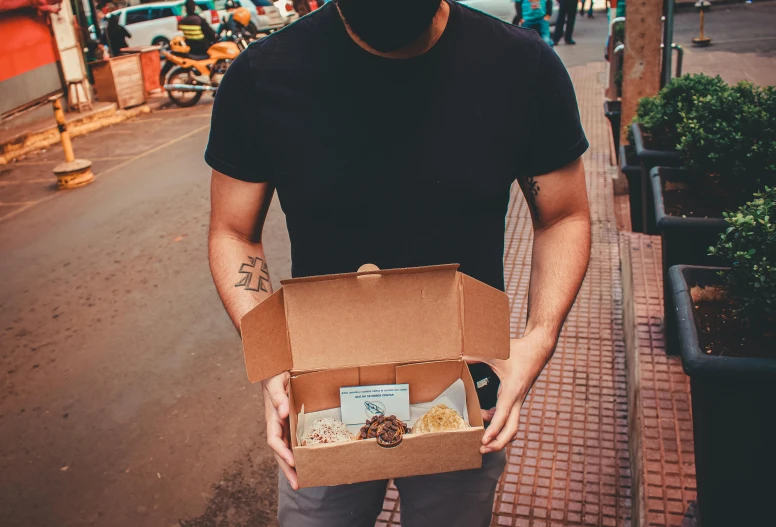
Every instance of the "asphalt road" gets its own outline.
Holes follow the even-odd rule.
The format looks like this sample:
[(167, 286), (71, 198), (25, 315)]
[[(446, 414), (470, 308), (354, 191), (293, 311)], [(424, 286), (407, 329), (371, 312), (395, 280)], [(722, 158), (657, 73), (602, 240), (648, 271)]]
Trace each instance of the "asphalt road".
[[(242, 526), (273, 525), (276, 469), (265, 443), (260, 387), (247, 382), (238, 338), (222, 308), (211, 281), (206, 258), (209, 169), (201, 159), (209, 127), (210, 99), (193, 108), (164, 110), (74, 140), (77, 156), (92, 159), (97, 181), (86, 188), (65, 192), (54, 191), (50, 169), (63, 158), (59, 147), (0, 168), (0, 357), (3, 383), (0, 392), (0, 513), (3, 526)], [(709, 17), (711, 36), (743, 51), (770, 53), (773, 49), (773, 5), (735, 6), (724, 24), (719, 10)], [(606, 17), (598, 11), (594, 20), (577, 20), (576, 46), (559, 45), (557, 51), (569, 67), (602, 59)], [(275, 202), (264, 231), (273, 283), (289, 275), (290, 261), (284, 218)], [(692, 37), (694, 12), (677, 15), (677, 41)]]
[[(163, 111), (75, 140), (76, 155), (95, 159), (96, 182), (85, 188), (61, 193), (0, 224), (0, 276), (4, 277), (0, 305), (0, 335), (3, 384), (0, 394), (0, 508), (3, 526), (150, 526), (269, 525), (274, 517), (276, 469), (265, 444), (260, 387), (247, 382), (238, 336), (222, 309), (210, 277), (206, 257), (209, 171), (201, 158), (208, 132), (210, 104), (201, 104), (192, 109)], [(274, 209), (267, 222), (267, 250), (274, 281), (289, 274), (289, 252), (282, 213)], [(10, 167), (36, 178), (62, 155), (57, 148)]]

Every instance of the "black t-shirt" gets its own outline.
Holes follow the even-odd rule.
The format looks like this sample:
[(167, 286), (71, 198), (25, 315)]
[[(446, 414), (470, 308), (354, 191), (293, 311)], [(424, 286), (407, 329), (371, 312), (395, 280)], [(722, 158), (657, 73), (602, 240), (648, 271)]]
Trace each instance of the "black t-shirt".
[[(515, 27), (451, 1), (447, 29), (433, 47), (419, 57), (403, 60), (381, 58), (362, 49), (349, 37), (333, 1), (285, 29), (253, 44), (232, 63), (217, 92), (205, 161), (214, 169), (240, 181), (273, 183), (287, 219), (294, 277), (356, 271), (364, 262), (387, 268), (459, 263), (460, 271), (503, 291), (503, 260), (505, 221), (511, 185), (518, 177), (538, 176), (560, 168), (581, 156), (588, 146), (580, 121), (575, 95), (567, 71), (553, 50), (533, 31)], [(483, 409), (494, 406), (498, 381), (483, 364), (472, 369), (476, 381), (492, 377), (479, 392)]]

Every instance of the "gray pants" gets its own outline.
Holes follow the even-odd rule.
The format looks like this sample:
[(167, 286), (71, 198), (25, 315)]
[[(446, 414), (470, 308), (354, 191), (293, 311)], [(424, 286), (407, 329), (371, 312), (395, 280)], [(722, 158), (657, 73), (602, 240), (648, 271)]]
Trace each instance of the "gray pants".
[[(402, 527), (428, 527), (435, 526), (486, 527), (490, 525), (496, 486), (506, 464), (506, 451), (484, 455), (481, 469), (395, 479), (395, 484), (400, 494)], [(383, 480), (331, 487), (315, 487), (294, 491), (281, 471), (279, 477), (279, 492), (278, 519), (281, 527), (374, 527), (377, 518), (381, 511), (388, 481)]]

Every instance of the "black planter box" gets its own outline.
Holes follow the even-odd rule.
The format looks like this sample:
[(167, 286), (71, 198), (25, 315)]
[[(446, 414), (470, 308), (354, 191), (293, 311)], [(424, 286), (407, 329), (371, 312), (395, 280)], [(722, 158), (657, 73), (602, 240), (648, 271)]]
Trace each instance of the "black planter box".
[(639, 158), (641, 167), (643, 226), (643, 232), (650, 234), (656, 234), (658, 233), (655, 221), (653, 199), (649, 181), (649, 175), (652, 169), (657, 166), (670, 167), (678, 167), (682, 165), (680, 152), (673, 150), (669, 151), (663, 150), (654, 150), (647, 147), (640, 123), (633, 123), (632, 130), (637, 154)]
[(620, 145), (619, 150), (619, 160), (620, 168), (626, 177), (628, 184), (631, 224), (633, 232), (643, 232), (642, 190), (641, 177), (641, 167), (634, 147), (630, 145)]
[(668, 269), (675, 265), (716, 265), (720, 262), (708, 254), (708, 249), (718, 241), (720, 234), (726, 230), (729, 224), (722, 218), (704, 218), (671, 216), (666, 214), (663, 199), (663, 190), (667, 182), (678, 183), (686, 182), (687, 176), (686, 170), (677, 168), (654, 167), (650, 174), (651, 191), (657, 230), (661, 234), (665, 325), (666, 352), (671, 355), (678, 354), (677, 331), (672, 317), (667, 315), (672, 312), (672, 297), (668, 289)]
[(619, 156), (620, 137), (621, 133), (620, 124), (621, 126), (621, 101), (617, 100), (608, 100), (604, 102), (604, 111), (606, 116), (610, 123), (611, 129), (616, 155)]
[(720, 268), (675, 266), (669, 270), (669, 288), (676, 307), (672, 313), (679, 335), (680, 351), (684, 371), (690, 377), (693, 420), (698, 509), (701, 527), (765, 526), (775, 524), (774, 499), (776, 492), (776, 449), (773, 441), (776, 436), (776, 359), (715, 356), (706, 355), (700, 348), (694, 306), (690, 293), (693, 286), (720, 285), (723, 279), (718, 274)]

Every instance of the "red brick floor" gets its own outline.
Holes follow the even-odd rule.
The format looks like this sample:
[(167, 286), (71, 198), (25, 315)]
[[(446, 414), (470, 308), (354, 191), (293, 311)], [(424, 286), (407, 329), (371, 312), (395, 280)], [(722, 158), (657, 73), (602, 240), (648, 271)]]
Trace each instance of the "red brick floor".
[(629, 356), (638, 357), (628, 368), (639, 368), (630, 378), (638, 378), (638, 395), (635, 407), (637, 414), (632, 432), (639, 435), (638, 465), (644, 468), (635, 477), (639, 495), (644, 496), (643, 525), (658, 527), (686, 527), (694, 524), (691, 505), (696, 496), (693, 433), (689, 386), (689, 379), (683, 372), (680, 357), (666, 356), (663, 330), (663, 312), (661, 254), (660, 237), (623, 232), (623, 250), (629, 252), (623, 260), (630, 268), (633, 283), (624, 286), (633, 290), (635, 322), (634, 350), (629, 350)]
[[(627, 400), (618, 240), (609, 163), (609, 127), (601, 110), (604, 64), (598, 63), (569, 69), (577, 91), (582, 119), (591, 147), (585, 155), (593, 223), (593, 249), (590, 267), (578, 298), (565, 326), (555, 355), (535, 386), (522, 411), (519, 436), (508, 449), (508, 466), (498, 486), (492, 525), (522, 527), (597, 526), (631, 526), (631, 481), (627, 429)], [(512, 300), (512, 332), (518, 336), (524, 324), (529, 276), (532, 234), (529, 213), (515, 185), (506, 226), (505, 273), (507, 290)], [(399, 525), (399, 498), (395, 488), (389, 488), (377, 526)]]

